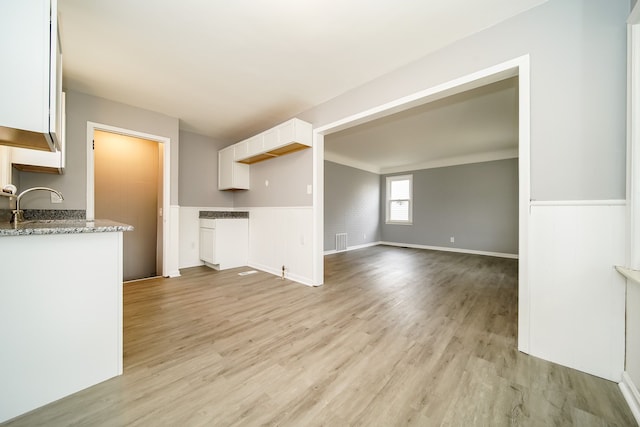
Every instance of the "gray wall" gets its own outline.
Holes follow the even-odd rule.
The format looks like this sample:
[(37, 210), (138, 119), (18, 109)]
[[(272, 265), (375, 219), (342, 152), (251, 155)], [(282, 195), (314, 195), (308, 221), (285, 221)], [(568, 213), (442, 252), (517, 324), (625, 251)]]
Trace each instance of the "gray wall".
[(526, 54), (531, 55), (531, 196), (538, 200), (621, 199), (625, 197), (626, 66), (626, 19), (630, 9), (628, 0), (613, 1), (589, 0), (550, 0), (542, 5), (455, 43), (406, 66), (298, 115), (318, 127), (390, 101)]
[[(306, 149), (301, 151), (253, 164), (250, 168), (250, 191), (236, 191), (234, 195), (234, 207), (289, 207), (312, 206), (312, 195), (307, 193), (307, 185), (312, 185), (313, 171), (312, 167), (313, 159), (313, 149)], [(264, 184), (268, 179), (269, 185)]]
[(324, 161), (324, 251), (335, 250), (335, 234), (347, 232), (348, 236), (348, 246), (353, 246), (380, 241), (380, 175), (331, 162)]
[(206, 207), (233, 207), (233, 193), (229, 191), (221, 191), (217, 190), (218, 182), (218, 150), (230, 144), (226, 142), (217, 141), (209, 137), (185, 131), (180, 131), (179, 182), (179, 206)]
[(66, 199), (62, 204), (50, 204), (48, 194), (44, 193), (31, 197), (25, 207), (35, 209), (86, 209), (86, 164), (87, 122), (89, 121), (170, 138), (171, 142), (171, 174), (170, 178), (171, 192), (171, 205), (177, 205), (179, 200), (178, 187), (179, 157), (179, 120), (165, 115), (73, 91), (68, 91), (66, 97), (66, 167), (64, 175), (55, 175), (36, 173), (20, 172), (19, 181), (21, 190), (35, 186), (49, 186), (61, 191)]
[[(381, 241), (443, 247), (447, 247), (513, 254), (518, 254), (518, 159), (508, 159), (495, 161), (407, 172), (393, 175), (413, 174), (413, 225), (385, 224), (386, 177), (391, 175), (380, 176), (381, 217)], [(455, 242), (450, 244), (450, 237), (455, 237)]]

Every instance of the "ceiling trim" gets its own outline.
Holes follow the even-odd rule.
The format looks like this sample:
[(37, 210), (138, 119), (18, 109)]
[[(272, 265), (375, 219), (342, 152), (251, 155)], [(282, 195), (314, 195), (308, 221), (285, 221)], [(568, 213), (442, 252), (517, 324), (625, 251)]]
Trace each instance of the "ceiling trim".
[(380, 174), (386, 174), (404, 172), (427, 169), (456, 166), (465, 164), (478, 163), (500, 160), (510, 159), (519, 157), (519, 148), (513, 148), (511, 149), (500, 150), (467, 155), (447, 158), (420, 163), (388, 168), (382, 168)]
[(519, 148), (513, 148), (511, 149), (499, 150), (462, 156), (453, 157), (425, 162), (389, 168), (379, 168), (374, 165), (359, 161), (333, 153), (325, 151), (325, 160), (331, 162), (381, 175), (398, 173), (462, 165), (466, 164), (479, 163), (501, 160), (519, 158)]
[(344, 156), (331, 152), (325, 150), (324, 155), (324, 160), (350, 167), (381, 175), (381, 169), (375, 165), (360, 161)]

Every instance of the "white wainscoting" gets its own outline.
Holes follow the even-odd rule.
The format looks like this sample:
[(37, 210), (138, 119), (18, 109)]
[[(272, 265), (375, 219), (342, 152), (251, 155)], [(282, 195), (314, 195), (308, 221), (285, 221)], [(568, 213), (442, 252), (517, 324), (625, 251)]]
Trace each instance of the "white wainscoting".
[(282, 272), (282, 266), (285, 265), (285, 277), (306, 285), (313, 286), (313, 247), (312, 242), (313, 220), (313, 212), (312, 207), (261, 207), (257, 208), (249, 208), (249, 266), (264, 271), (280, 276)]
[(164, 274), (169, 277), (180, 277), (179, 264), (179, 246), (180, 232), (179, 228), (180, 220), (180, 207), (176, 205), (171, 205), (170, 208), (169, 235), (169, 241), (164, 243), (164, 252), (168, 254), (168, 259), (166, 260), (165, 267), (166, 270)]
[(634, 383), (630, 376), (628, 372), (624, 372), (622, 381), (619, 385), (620, 389), (634, 416), (637, 422), (640, 424), (640, 392), (637, 387)]
[(625, 370), (620, 388), (636, 419), (640, 425), (640, 392), (637, 385), (640, 384), (640, 271), (617, 267), (618, 271), (625, 276), (627, 285), (626, 292), (626, 359)]
[(530, 221), (530, 347), (530, 354), (566, 366), (617, 382), (621, 381), (624, 367), (625, 345), (625, 280), (613, 267), (625, 263), (625, 201), (600, 201), (532, 202)]

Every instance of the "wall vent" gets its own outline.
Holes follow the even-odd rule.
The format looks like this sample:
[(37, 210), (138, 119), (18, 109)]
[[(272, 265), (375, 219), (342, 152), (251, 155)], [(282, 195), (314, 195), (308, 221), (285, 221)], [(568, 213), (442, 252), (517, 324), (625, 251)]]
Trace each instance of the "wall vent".
[(347, 233), (339, 233), (335, 235), (335, 244), (336, 252), (346, 251), (347, 249)]

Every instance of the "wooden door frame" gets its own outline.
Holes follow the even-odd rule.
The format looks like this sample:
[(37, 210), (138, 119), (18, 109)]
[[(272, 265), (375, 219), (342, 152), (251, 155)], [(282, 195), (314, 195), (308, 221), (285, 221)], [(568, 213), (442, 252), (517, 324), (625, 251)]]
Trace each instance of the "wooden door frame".
[(172, 212), (170, 208), (170, 146), (171, 142), (170, 138), (94, 122), (87, 121), (87, 208), (86, 213), (87, 219), (95, 219), (95, 181), (93, 143), (94, 133), (97, 130), (137, 138), (149, 140), (160, 143), (163, 148), (163, 163), (161, 171), (162, 177), (162, 249), (160, 254), (156, 253), (162, 258), (161, 266), (162, 276), (167, 277), (173, 277), (177, 275), (172, 273), (168, 267), (172, 264), (170, 259), (171, 253), (170, 248), (172, 244), (177, 245), (177, 242), (171, 242), (171, 232), (178, 218), (173, 218)]
[(324, 136), (342, 130), (452, 95), (518, 75), (519, 135), (519, 215), (518, 324), (518, 350), (528, 353), (530, 348), (530, 308), (529, 255), (530, 189), (530, 59), (528, 54), (516, 58), (398, 99), (344, 118), (320, 127), (313, 129), (313, 185), (315, 189), (313, 199), (313, 283), (315, 287), (324, 283)]

